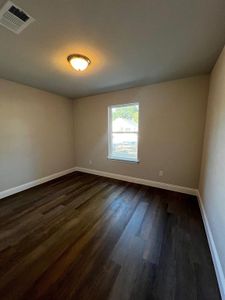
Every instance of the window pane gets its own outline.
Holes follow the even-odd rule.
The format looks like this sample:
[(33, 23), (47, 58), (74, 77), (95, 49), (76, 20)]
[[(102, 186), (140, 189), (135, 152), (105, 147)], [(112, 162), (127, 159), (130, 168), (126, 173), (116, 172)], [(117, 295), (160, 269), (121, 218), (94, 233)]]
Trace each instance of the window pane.
[(133, 105), (121, 106), (113, 107), (112, 110), (112, 132), (138, 132), (138, 105), (134, 104)]
[(138, 135), (135, 133), (114, 133), (112, 134), (111, 155), (113, 157), (125, 159), (137, 159), (137, 151)]

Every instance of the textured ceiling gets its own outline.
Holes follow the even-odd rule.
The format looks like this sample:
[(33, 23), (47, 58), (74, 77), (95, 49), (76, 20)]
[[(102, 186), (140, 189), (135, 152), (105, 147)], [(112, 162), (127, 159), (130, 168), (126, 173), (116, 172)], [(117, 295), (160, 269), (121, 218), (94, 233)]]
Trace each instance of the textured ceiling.
[[(15, 34), (0, 26), (0, 77), (74, 98), (134, 86), (147, 84), (191, 76), (210, 72), (225, 42), (225, 0), (75, 0), (17, 0), (12, 1), (21, 7), (37, 20), (19, 35)], [(75, 72), (67, 62), (66, 57), (72, 53), (82, 53), (91, 59), (92, 63), (88, 69), (82, 73)], [(0, 0), (1, 6), (5, 1)]]

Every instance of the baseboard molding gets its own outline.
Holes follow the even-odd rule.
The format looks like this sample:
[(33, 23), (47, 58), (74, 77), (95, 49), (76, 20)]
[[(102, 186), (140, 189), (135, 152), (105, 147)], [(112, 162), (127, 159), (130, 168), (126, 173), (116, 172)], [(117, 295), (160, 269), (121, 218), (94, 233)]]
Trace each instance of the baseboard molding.
[(225, 277), (220, 260), (215, 243), (213, 237), (213, 236), (208, 220), (204, 207), (202, 199), (200, 194), (198, 190), (197, 192), (197, 196), (202, 217), (209, 245), (212, 258), (215, 270), (218, 283), (221, 295), (222, 300), (225, 300)]
[(123, 175), (107, 172), (91, 169), (89, 169), (81, 167), (74, 167), (69, 169), (55, 173), (45, 177), (23, 184), (19, 186), (8, 189), (1, 192), (0, 193), (0, 199), (4, 198), (6, 197), (17, 193), (28, 189), (46, 182), (73, 172), (78, 171), (91, 174), (107, 177), (134, 183), (160, 188), (173, 191), (184, 193), (192, 195), (197, 195), (197, 190), (190, 188), (176, 185), (170, 184), (154, 181)]
[(0, 192), (0, 199), (1, 199), (14, 194), (25, 190), (38, 185), (65, 175), (73, 172), (76, 171), (76, 167), (74, 167), (69, 169), (61, 171), (45, 177), (29, 182), (16, 187), (11, 188), (4, 191)]
[(111, 178), (125, 181), (144, 185), (163, 189), (174, 191), (197, 196), (197, 190), (192, 188), (186, 187), (160, 182), (144, 179), (129, 176), (123, 175), (97, 170), (80, 167), (76, 167), (77, 172), (78, 171), (87, 173)]

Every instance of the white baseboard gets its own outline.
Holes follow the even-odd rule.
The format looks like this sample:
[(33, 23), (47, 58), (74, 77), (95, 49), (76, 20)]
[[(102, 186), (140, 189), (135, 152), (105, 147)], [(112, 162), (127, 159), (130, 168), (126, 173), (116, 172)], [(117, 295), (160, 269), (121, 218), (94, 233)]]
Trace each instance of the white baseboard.
[(0, 192), (0, 199), (4, 198), (11, 195), (25, 190), (30, 188), (41, 184), (54, 179), (76, 171), (76, 168), (74, 167), (63, 171), (58, 172), (53, 174), (36, 180), (23, 184), (19, 186), (8, 189), (4, 191)]
[(1, 199), (14, 194), (25, 190), (41, 184), (54, 179), (65, 175), (75, 171), (80, 171), (86, 173), (94, 174), (97, 175), (116, 179), (140, 184), (155, 187), (173, 191), (189, 194), (193, 195), (197, 195), (197, 190), (190, 188), (176, 185), (170, 184), (154, 181), (123, 175), (112, 173), (80, 167), (74, 167), (69, 169), (55, 173), (51, 175), (26, 183), (19, 186), (8, 189), (1, 192), (0, 193), (0, 199)]
[(179, 192), (188, 194), (193, 195), (197, 195), (197, 190), (192, 188), (175, 185), (166, 183), (160, 182), (144, 179), (134, 177), (123, 175), (97, 170), (84, 168), (82, 167), (76, 167), (76, 170), (82, 172), (88, 173), (101, 176), (125, 181), (144, 185), (163, 189)]
[(215, 243), (213, 237), (213, 236), (208, 220), (204, 207), (202, 199), (200, 194), (198, 190), (197, 192), (197, 196), (202, 217), (209, 245), (212, 258), (215, 270), (218, 283), (221, 295), (222, 300), (225, 300), (225, 277), (220, 260)]

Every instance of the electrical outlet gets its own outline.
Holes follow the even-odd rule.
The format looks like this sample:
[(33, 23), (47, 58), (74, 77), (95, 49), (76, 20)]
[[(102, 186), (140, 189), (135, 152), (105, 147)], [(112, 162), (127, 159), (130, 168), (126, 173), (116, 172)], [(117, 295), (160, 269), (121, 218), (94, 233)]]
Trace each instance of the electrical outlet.
[(159, 171), (159, 175), (161, 178), (164, 174), (164, 171), (162, 170)]
[(89, 165), (92, 165), (92, 160), (89, 160)]

